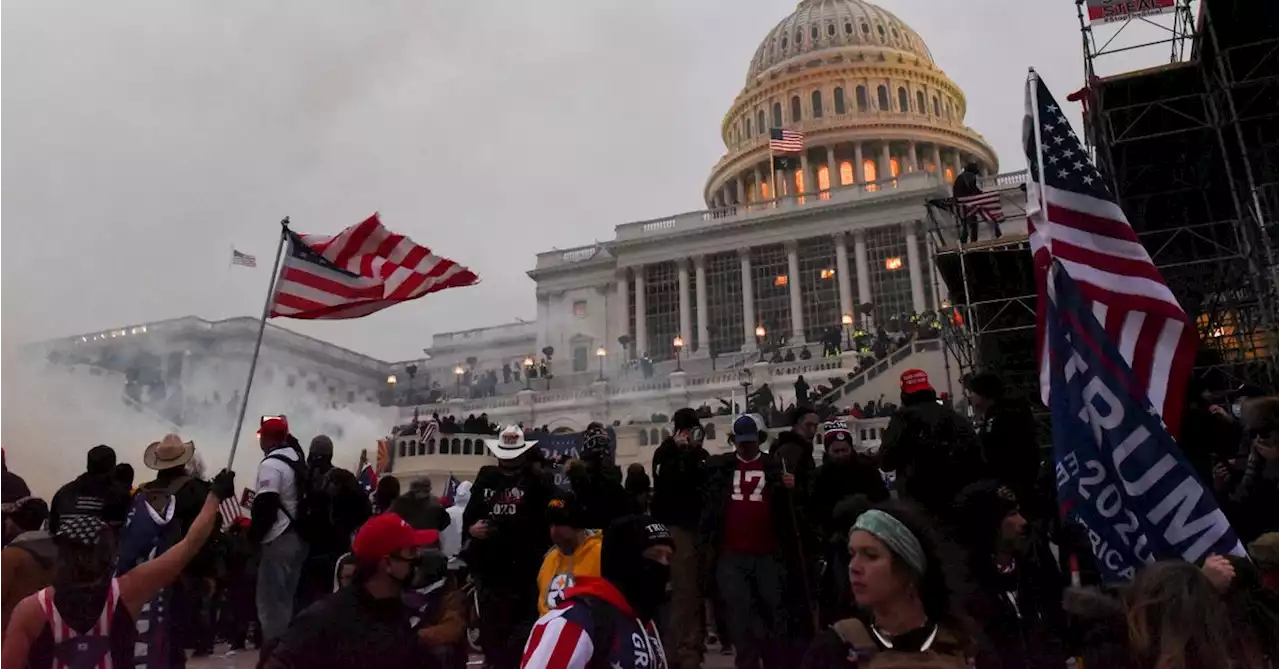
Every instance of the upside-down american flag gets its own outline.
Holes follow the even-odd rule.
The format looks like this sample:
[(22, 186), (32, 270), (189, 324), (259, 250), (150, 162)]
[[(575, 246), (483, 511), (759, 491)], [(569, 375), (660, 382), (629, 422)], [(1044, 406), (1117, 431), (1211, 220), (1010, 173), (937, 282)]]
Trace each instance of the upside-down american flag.
[(955, 213), (958, 219), (964, 220), (972, 217), (987, 221), (999, 223), (1005, 219), (1000, 201), (1001, 191), (988, 191), (973, 195), (954, 198)]
[(1046, 348), (1047, 274), (1054, 258), (1059, 261), (1090, 305), (1095, 317), (1115, 343), (1132, 370), (1135, 381), (1161, 416), (1170, 434), (1178, 435), (1186, 385), (1195, 357), (1197, 335), (1193, 325), (1137, 237), (1104, 177), (1096, 170), (1064, 114), (1039, 76), (1032, 70), (1027, 81), (1024, 139), (1028, 161), (1028, 228), (1037, 284), (1037, 346), (1042, 400), (1048, 405), (1050, 400), (1049, 354)]
[(770, 129), (770, 136), (769, 147), (771, 152), (780, 154), (793, 153), (801, 153), (804, 149), (804, 135), (800, 132), (776, 128)]
[(431, 250), (385, 228), (376, 214), (334, 236), (298, 234), (285, 228), (289, 249), (280, 271), (269, 316), (303, 319), (346, 319), (362, 317), (401, 302), (414, 299), (445, 289), (476, 284), (480, 280), (473, 272), (449, 259), (433, 254)]

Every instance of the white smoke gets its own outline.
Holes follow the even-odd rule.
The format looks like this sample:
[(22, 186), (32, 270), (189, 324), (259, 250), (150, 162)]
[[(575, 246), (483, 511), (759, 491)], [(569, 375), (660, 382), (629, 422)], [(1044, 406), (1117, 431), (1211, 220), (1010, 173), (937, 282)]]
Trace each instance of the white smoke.
[[(115, 449), (118, 460), (134, 466), (136, 484), (150, 480), (154, 474), (142, 465), (145, 447), (171, 431), (194, 443), (208, 476), (227, 466), (238, 404), (245, 379), (232, 380), (198, 368), (187, 371), (187, 410), (182, 428), (124, 396), (125, 375), (93, 366), (51, 363), (25, 352), (7, 351), (3, 358), (3, 410), (0, 431), (9, 469), (25, 478), (33, 493), (49, 499), (58, 487), (84, 471), (86, 451), (97, 444), (106, 444)], [(261, 414), (286, 414), (292, 432), (306, 450), (313, 435), (328, 434), (335, 445), (334, 465), (354, 470), (362, 449), (367, 449), (371, 461), (376, 457), (376, 441), (388, 435), (398, 411), (361, 401), (340, 406), (311, 392), (266, 381), (259, 367), (235, 458), (238, 488), (255, 488), (254, 473), (261, 456), (255, 431)], [(201, 400), (215, 393), (223, 401), (211, 404)], [(263, 350), (263, 362), (270, 360), (271, 351)]]

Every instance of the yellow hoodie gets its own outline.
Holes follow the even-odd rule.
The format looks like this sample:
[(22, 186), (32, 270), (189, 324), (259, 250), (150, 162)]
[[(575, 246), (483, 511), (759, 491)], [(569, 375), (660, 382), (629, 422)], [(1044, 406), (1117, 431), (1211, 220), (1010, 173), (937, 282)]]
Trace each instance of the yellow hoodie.
[(540, 616), (558, 606), (564, 599), (564, 592), (574, 586), (578, 576), (601, 577), (600, 554), (602, 537), (598, 531), (588, 531), (586, 538), (571, 556), (563, 554), (560, 550), (554, 547), (547, 552), (538, 574), (539, 593), (538, 606)]

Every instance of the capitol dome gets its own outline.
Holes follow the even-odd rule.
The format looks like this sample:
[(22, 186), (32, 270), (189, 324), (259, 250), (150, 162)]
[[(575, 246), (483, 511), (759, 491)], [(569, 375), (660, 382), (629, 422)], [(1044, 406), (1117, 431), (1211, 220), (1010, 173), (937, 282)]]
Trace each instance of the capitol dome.
[(777, 188), (783, 196), (857, 185), (870, 190), (893, 185), (892, 177), (911, 171), (936, 171), (950, 182), (965, 163), (976, 162), (983, 174), (997, 171), (996, 154), (979, 134), (964, 125), (965, 95), (938, 66), (921, 36), (890, 12), (863, 0), (803, 0), (766, 35), (749, 63), (745, 84), (725, 116), (720, 130), (727, 152), (713, 168), (703, 195), (712, 208), (774, 198), (774, 180), (769, 173), (769, 132), (777, 128), (804, 133), (804, 149), (798, 156), (799, 167), (778, 173)]

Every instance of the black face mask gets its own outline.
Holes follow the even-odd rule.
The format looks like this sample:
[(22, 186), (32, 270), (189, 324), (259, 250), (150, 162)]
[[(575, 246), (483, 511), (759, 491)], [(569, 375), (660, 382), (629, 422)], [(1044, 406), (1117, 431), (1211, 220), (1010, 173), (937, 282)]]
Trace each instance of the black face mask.
[(639, 617), (646, 620), (653, 619), (666, 598), (666, 589), (670, 576), (670, 567), (652, 560), (641, 558), (634, 569), (628, 571), (625, 583), (620, 584), (620, 589)]

